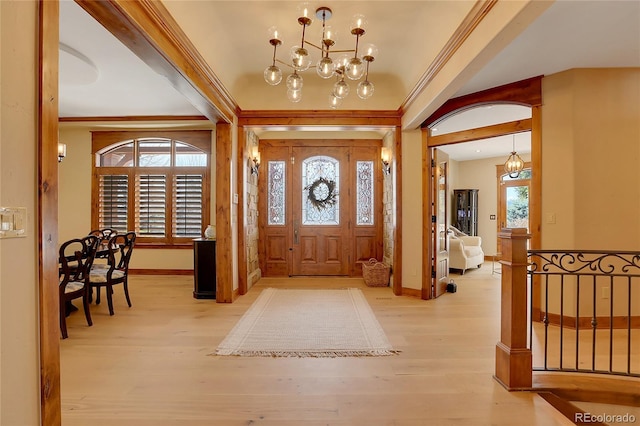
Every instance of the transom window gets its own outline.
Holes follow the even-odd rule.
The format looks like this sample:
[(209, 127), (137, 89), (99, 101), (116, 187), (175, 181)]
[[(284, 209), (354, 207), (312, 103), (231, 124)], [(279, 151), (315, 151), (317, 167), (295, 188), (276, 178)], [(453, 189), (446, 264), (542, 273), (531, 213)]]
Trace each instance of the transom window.
[(92, 136), (93, 152), (95, 156), (92, 198), (92, 225), (94, 229), (111, 228), (123, 233), (133, 229), (137, 235), (137, 241), (144, 245), (170, 246), (191, 244), (193, 238), (200, 237), (210, 218), (210, 171), (211, 131), (161, 132), (145, 132), (94, 132)]

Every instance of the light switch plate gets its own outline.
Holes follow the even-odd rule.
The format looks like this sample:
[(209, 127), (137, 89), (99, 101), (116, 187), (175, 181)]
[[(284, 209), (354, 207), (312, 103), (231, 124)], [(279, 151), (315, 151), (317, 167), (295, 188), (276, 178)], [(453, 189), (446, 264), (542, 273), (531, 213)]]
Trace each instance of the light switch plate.
[(7, 238), (26, 237), (27, 209), (24, 207), (0, 207), (0, 238)]

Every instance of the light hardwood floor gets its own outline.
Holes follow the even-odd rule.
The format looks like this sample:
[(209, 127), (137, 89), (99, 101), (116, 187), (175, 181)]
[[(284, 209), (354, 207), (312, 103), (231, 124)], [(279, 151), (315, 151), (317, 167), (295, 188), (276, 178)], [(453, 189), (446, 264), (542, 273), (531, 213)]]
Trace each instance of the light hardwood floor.
[[(192, 297), (193, 278), (182, 276), (131, 276), (130, 288), (133, 307), (128, 309), (120, 287), (114, 294), (115, 315), (110, 317), (105, 303), (92, 307), (93, 327), (87, 327), (82, 314), (77, 312), (68, 317), (69, 338), (61, 342), (62, 405), (64, 426), (270, 425), (407, 425), (571, 425), (569, 421), (535, 393), (506, 391), (493, 379), (495, 346), (499, 335), (499, 301), (500, 275), (492, 275), (490, 261), (481, 269), (467, 271), (463, 276), (455, 276), (459, 291), (430, 301), (394, 296), (389, 288), (369, 288), (359, 279), (263, 279), (246, 294), (232, 304), (218, 304), (210, 300), (197, 300)], [(362, 289), (394, 348), (402, 351), (399, 355), (384, 357), (341, 358), (264, 358), (211, 356), (213, 351), (263, 289), (270, 287), (338, 288), (355, 287)]]

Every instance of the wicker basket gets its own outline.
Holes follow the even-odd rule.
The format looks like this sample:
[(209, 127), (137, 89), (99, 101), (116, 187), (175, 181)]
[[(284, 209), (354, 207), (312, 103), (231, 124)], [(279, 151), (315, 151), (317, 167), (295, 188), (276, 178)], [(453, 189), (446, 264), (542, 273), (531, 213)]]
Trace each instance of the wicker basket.
[(384, 287), (388, 286), (390, 274), (390, 266), (373, 258), (372, 257), (369, 261), (362, 264), (363, 278), (367, 286), (374, 287)]

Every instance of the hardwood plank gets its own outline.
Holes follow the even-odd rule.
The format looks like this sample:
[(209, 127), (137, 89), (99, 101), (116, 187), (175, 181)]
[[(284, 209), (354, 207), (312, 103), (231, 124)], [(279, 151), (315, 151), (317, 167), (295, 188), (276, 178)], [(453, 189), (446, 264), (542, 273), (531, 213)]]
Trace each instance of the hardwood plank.
[[(361, 278), (263, 278), (232, 304), (221, 304), (192, 298), (193, 278), (186, 276), (131, 276), (129, 285), (134, 307), (128, 308), (121, 289), (115, 289), (114, 300), (116, 315), (109, 316), (106, 304), (91, 305), (94, 327), (87, 327), (82, 314), (74, 313), (68, 318), (69, 338), (61, 342), (63, 425), (68, 426), (83, 425), (156, 426), (243, 425), (255, 423), (267, 425), (481, 425), (570, 425), (569, 421), (534, 392), (509, 392), (493, 379), (495, 344), (499, 338), (500, 276), (491, 274), (491, 264), (455, 277), (458, 293), (447, 293), (434, 301), (394, 295), (391, 288), (367, 287)], [(292, 358), (220, 357), (211, 354), (264, 288), (361, 288), (393, 346), (402, 351), (398, 356), (351, 358)]]

